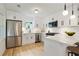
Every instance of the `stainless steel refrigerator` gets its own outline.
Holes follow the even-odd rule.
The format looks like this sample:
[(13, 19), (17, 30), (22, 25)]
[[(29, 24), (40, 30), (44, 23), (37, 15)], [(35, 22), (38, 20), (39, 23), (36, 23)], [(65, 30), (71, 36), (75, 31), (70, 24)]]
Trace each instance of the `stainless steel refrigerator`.
[(6, 22), (6, 48), (11, 48), (19, 46), (23, 45), (22, 44), (22, 21), (18, 20), (13, 20), (7, 19)]

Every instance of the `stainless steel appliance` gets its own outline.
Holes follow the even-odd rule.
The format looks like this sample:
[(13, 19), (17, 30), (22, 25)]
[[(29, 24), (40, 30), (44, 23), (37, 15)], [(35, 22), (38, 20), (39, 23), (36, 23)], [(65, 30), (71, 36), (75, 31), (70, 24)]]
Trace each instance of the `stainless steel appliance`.
[(41, 42), (42, 37), (41, 39), (41, 33), (35, 33), (35, 43)]
[(6, 22), (6, 48), (11, 48), (19, 46), (23, 45), (22, 44), (22, 21), (18, 20), (11, 20), (7, 19)]

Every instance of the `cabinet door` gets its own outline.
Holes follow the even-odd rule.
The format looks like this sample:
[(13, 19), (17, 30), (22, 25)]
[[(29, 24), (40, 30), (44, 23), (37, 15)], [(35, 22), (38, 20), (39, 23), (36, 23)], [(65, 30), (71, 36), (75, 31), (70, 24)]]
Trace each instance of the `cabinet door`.
[(64, 26), (64, 20), (61, 21), (61, 26)]
[(58, 27), (61, 27), (65, 25), (64, 22), (65, 24), (64, 20), (58, 20)]
[(22, 37), (22, 45), (28, 44), (29, 42), (29, 35), (27, 34), (23, 34)]
[(30, 34), (28, 33), (26, 34), (25, 34), (21, 37), (24, 37), (22, 39), (22, 43), (23, 45), (28, 44), (35, 43), (35, 34), (31, 34), (30, 32)]
[(35, 34), (31, 34), (30, 37), (30, 41), (31, 43), (35, 43)]

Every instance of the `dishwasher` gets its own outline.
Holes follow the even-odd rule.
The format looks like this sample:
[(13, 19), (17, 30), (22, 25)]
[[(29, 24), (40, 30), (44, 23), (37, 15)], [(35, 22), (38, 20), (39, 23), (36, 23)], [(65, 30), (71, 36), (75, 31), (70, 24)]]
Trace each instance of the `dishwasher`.
[(35, 33), (35, 43), (41, 42), (41, 33)]

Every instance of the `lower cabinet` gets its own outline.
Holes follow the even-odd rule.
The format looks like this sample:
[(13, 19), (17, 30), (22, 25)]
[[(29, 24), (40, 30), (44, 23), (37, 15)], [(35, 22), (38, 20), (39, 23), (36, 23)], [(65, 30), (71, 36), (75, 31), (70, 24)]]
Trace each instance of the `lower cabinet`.
[(22, 45), (33, 43), (35, 43), (35, 34), (33, 33), (25, 33), (27, 34), (23, 34), (22, 39)]

